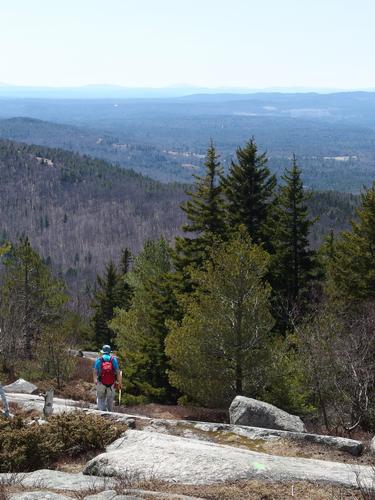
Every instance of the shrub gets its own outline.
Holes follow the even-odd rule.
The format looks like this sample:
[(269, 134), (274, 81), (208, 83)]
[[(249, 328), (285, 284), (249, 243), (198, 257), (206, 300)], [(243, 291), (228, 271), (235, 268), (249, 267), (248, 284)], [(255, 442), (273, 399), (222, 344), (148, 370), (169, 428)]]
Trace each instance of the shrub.
[(126, 425), (115, 424), (103, 418), (78, 412), (52, 416), (45, 425), (29, 425), (26, 421), (19, 417), (13, 420), (0, 419), (0, 472), (26, 472), (52, 466), (55, 461), (62, 457), (73, 457), (91, 451), (102, 451), (111, 442), (119, 437), (126, 429)]

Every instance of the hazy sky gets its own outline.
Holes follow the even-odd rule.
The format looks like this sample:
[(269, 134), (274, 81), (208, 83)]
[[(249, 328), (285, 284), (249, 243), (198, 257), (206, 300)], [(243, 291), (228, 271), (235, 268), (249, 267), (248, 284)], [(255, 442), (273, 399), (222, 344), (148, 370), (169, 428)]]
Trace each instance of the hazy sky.
[(216, 87), (233, 86), (258, 88), (280, 86), (355, 88), (375, 87), (375, 0), (105, 0), (0, 0), (0, 82), (23, 85), (48, 85), (59, 86), (106, 83), (128, 86), (162, 86), (179, 83)]

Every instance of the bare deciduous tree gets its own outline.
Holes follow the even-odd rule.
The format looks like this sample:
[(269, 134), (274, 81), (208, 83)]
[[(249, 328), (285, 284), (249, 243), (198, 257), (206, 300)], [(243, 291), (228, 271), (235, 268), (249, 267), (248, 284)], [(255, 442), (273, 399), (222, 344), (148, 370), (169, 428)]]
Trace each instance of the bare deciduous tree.
[(375, 382), (375, 311), (373, 303), (367, 303), (355, 308), (334, 304), (326, 304), (302, 325), (296, 329), (299, 340), (299, 347), (308, 382), (322, 413), (323, 419), (326, 427), (339, 427), (349, 433), (360, 424), (366, 425), (371, 415), (375, 410), (375, 400), (372, 392)]

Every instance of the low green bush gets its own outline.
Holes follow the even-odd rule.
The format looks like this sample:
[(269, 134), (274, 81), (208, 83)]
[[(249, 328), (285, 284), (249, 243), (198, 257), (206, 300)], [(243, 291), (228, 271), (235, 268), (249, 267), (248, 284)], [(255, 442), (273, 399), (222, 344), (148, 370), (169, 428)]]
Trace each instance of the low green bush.
[(119, 437), (126, 429), (125, 425), (114, 424), (106, 419), (80, 412), (52, 416), (45, 425), (31, 425), (20, 417), (12, 420), (0, 419), (0, 472), (26, 472), (53, 466), (54, 462), (63, 457), (75, 457), (81, 454), (94, 451), (100, 452), (110, 443)]

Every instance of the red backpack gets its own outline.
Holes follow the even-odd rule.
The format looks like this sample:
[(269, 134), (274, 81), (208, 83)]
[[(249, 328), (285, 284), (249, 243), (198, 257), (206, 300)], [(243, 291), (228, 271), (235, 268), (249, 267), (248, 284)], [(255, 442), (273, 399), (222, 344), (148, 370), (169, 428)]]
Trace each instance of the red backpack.
[(115, 375), (115, 371), (113, 367), (113, 362), (112, 364), (113, 357), (111, 356), (109, 361), (105, 361), (102, 356), (101, 359), (101, 365), (100, 380), (103, 385), (108, 386), (112, 386), (115, 382), (116, 377)]

